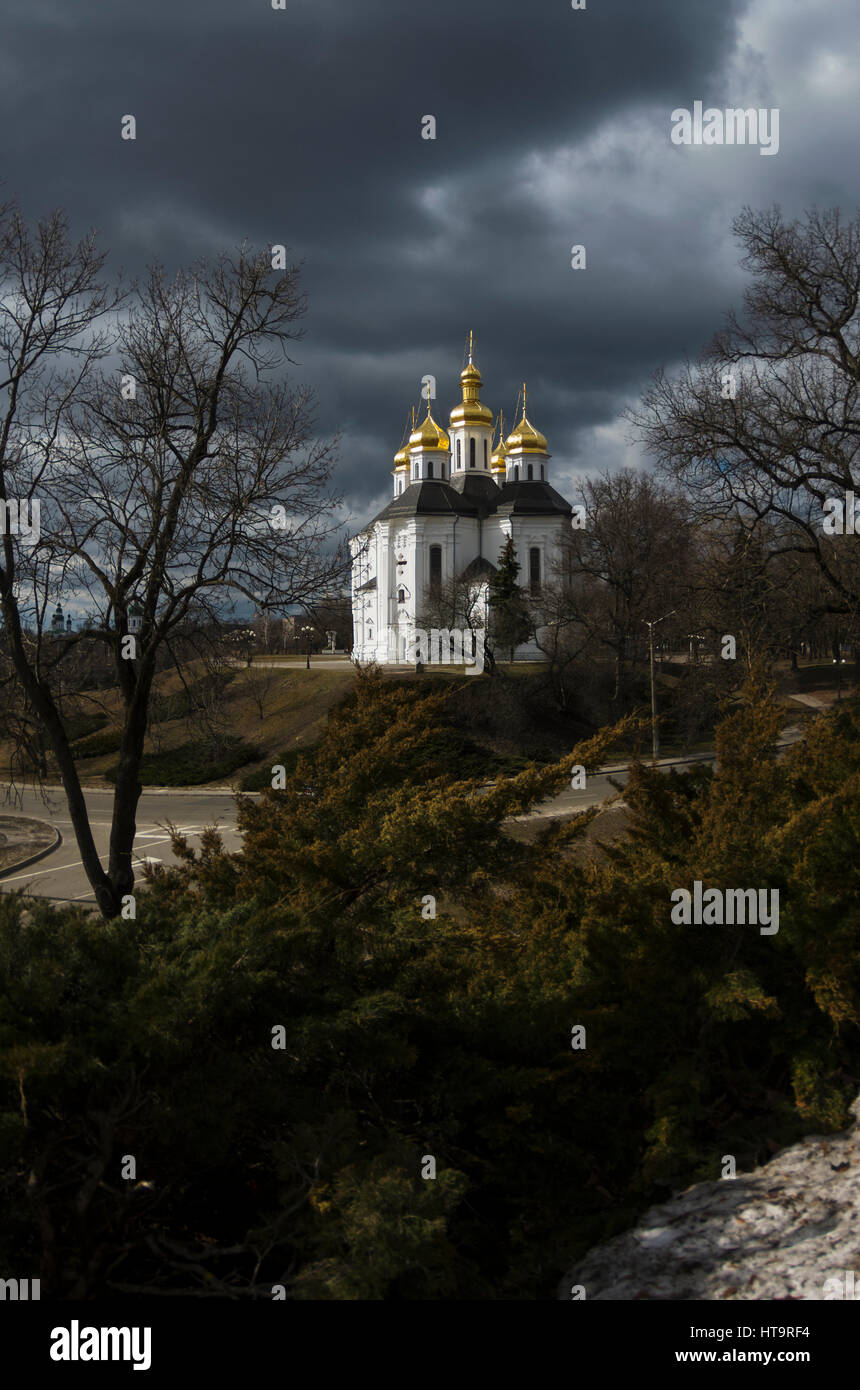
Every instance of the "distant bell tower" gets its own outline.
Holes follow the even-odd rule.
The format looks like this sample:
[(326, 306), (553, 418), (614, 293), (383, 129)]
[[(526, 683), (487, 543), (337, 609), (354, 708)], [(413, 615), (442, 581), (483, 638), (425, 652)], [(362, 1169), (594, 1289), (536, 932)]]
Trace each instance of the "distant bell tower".
[(449, 431), (451, 450), (451, 481), (475, 471), (490, 478), (490, 464), (492, 451), (493, 423), (492, 411), (480, 401), (479, 394), (482, 383), (481, 374), (475, 362), (473, 335), (470, 331), (468, 343), (468, 360), (460, 375), (462, 401), (453, 408), (450, 414)]
[(66, 626), (61, 603), (58, 602), (51, 621), (51, 631), (55, 634), (63, 634)]

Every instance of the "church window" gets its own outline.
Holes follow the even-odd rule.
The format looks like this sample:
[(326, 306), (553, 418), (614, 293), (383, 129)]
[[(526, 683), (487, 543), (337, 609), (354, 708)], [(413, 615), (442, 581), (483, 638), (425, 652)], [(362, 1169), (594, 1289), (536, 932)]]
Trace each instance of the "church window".
[(540, 470), (541, 480), (543, 481), (545, 478), (545, 474), (544, 465), (540, 465)]
[(527, 480), (533, 480), (533, 465), (528, 463), (527, 470)]
[(470, 468), (475, 468), (476, 464), (476, 446), (474, 436), (470, 440)]
[(518, 464), (514, 468), (514, 481), (518, 483), (520, 471)]
[(405, 603), (406, 600), (405, 589), (399, 587), (398, 592), (397, 601), (401, 604)]
[(429, 551), (429, 580), (431, 589), (437, 588), (441, 585), (442, 569), (442, 550), (440, 545), (431, 545)]
[(456, 463), (457, 469), (460, 469), (462, 465), (461, 454), (461, 440), (457, 438), (456, 445)]
[(486, 470), (488, 466), (488, 443), (486, 438), (483, 443), (483, 466)]
[(538, 547), (531, 547), (529, 553), (529, 568), (530, 592), (534, 595), (539, 593), (540, 589), (540, 551)]
[(433, 462), (430, 460), (428, 460), (427, 465), (426, 478), (433, 478)]

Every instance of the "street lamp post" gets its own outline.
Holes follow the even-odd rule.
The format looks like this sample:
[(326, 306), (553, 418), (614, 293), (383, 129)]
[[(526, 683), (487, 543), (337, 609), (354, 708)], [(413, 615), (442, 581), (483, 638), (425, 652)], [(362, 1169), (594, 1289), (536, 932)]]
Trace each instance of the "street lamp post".
[(306, 645), (306, 669), (310, 670), (310, 663), (311, 637), (314, 631), (313, 626), (304, 626), (301, 631), (305, 635)]
[(656, 762), (659, 754), (659, 740), (657, 720), (655, 674), (654, 663), (654, 651), (653, 628), (658, 624), (674, 614), (677, 610), (673, 610), (657, 620), (643, 620), (649, 628), (650, 680), (651, 700), (652, 746), (652, 761)]

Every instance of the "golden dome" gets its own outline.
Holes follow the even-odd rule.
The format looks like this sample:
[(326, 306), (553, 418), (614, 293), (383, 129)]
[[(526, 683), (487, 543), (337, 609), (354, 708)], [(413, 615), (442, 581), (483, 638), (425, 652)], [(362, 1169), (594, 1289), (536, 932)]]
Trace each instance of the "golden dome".
[(409, 441), (410, 449), (419, 449), (425, 452), (430, 451), (448, 452), (450, 448), (450, 442), (447, 433), (437, 425), (430, 413), (428, 400), (428, 412), (422, 423), (411, 435)]
[(547, 441), (544, 435), (533, 427), (524, 414), (521, 420), (513, 432), (507, 437), (506, 444), (508, 452), (524, 452), (547, 453)]
[(481, 373), (473, 360), (473, 334), (469, 334), (469, 355), (467, 364), (460, 373), (460, 378), (462, 393), (462, 401), (451, 410), (449, 419), (451, 427), (469, 424), (488, 427), (492, 426), (493, 418), (491, 410), (479, 400), (479, 393), (482, 383)]
[(491, 427), (493, 419), (492, 411), (480, 401), (471, 402), (463, 401), (452, 409), (449, 419), (450, 427), (466, 424), (471, 424)]
[(508, 437), (506, 441), (507, 451), (514, 452), (547, 453), (547, 441), (544, 435), (535, 429), (527, 418), (526, 409), (526, 386), (523, 382), (522, 393), (522, 418), (514, 430)]
[(499, 426), (499, 441), (492, 453), (490, 463), (490, 468), (492, 472), (506, 471), (506, 463), (508, 451), (504, 442), (504, 419), (501, 415)]
[(408, 446), (404, 445), (394, 456), (394, 472), (403, 469), (408, 469), (410, 464)]

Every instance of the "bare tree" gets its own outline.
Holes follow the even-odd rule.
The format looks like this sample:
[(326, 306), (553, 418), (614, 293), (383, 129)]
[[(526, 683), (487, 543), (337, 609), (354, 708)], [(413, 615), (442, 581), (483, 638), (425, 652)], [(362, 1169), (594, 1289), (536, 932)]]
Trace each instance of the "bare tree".
[(632, 421), (664, 470), (684, 484), (701, 513), (738, 516), (751, 530), (767, 518), (772, 525), (783, 522), (780, 549), (810, 556), (828, 581), (830, 611), (849, 611), (860, 595), (860, 558), (855, 535), (830, 536), (822, 527), (828, 498), (845, 503), (847, 493), (860, 488), (858, 385), (860, 381), (860, 214), (846, 221), (837, 209), (808, 212), (802, 222), (785, 222), (778, 208), (758, 212), (746, 207), (733, 224), (753, 280), (745, 295), (745, 322), (733, 315), (693, 366), (688, 365), (673, 379), (658, 371)]
[[(107, 373), (96, 362), (108, 345), (93, 327), (115, 303), (98, 282), (102, 264), (89, 240), (72, 248), (59, 217), (31, 237), (18, 214), (4, 219), (0, 250), (8, 294), (0, 308), (7, 367), (5, 415), (0, 423), (0, 482), (7, 497), (10, 484), (41, 501), (41, 539), (31, 547), (6, 533), (0, 591), (10, 656), (59, 767), (84, 868), (104, 916), (114, 917), (133, 886), (132, 850), (150, 699), (162, 649), (195, 608), (217, 623), (238, 595), (274, 612), (304, 600), (343, 573), (344, 552), (334, 545), (333, 498), (328, 494), (333, 446), (314, 440), (310, 392), (280, 379), (304, 309), (295, 266), (274, 273), (268, 253), (250, 254), (245, 248), (170, 278), (157, 266), (131, 296), (116, 326), (117, 368)], [(69, 591), (85, 595), (97, 617), (89, 629), (61, 638), (60, 652), (98, 643), (109, 654), (122, 701), (123, 716), (107, 868), (99, 861), (62, 712), (43, 674), (46, 595)], [(34, 651), (23, 639), (24, 614), (36, 635)]]
[(659, 485), (650, 475), (623, 470), (581, 483), (580, 499), (586, 510), (587, 526), (571, 532), (564, 561), (568, 585), (567, 616), (590, 634), (595, 647), (610, 651), (615, 664), (615, 698), (621, 698), (626, 664), (641, 646), (645, 620), (657, 617), (666, 608), (678, 607), (686, 582), (692, 536), (682, 499)]
[[(486, 577), (494, 568), (487, 562), (473, 562), (470, 573), (431, 585), (425, 592), (423, 606), (417, 625), (427, 630), (436, 629), (474, 633), (487, 631)], [(487, 644), (485, 654), (490, 671), (495, 665), (492, 649)]]
[(254, 662), (241, 675), (240, 680), (242, 689), (251, 699), (256, 709), (261, 723), (265, 720), (267, 708), (275, 691), (283, 684), (284, 672), (273, 665)]
[(591, 645), (591, 634), (579, 606), (573, 599), (570, 576), (562, 560), (547, 581), (540, 586), (539, 592), (529, 598), (528, 605), (532, 626), (532, 639), (547, 661), (547, 683), (553, 691), (560, 707), (566, 710), (568, 703), (571, 673)]

